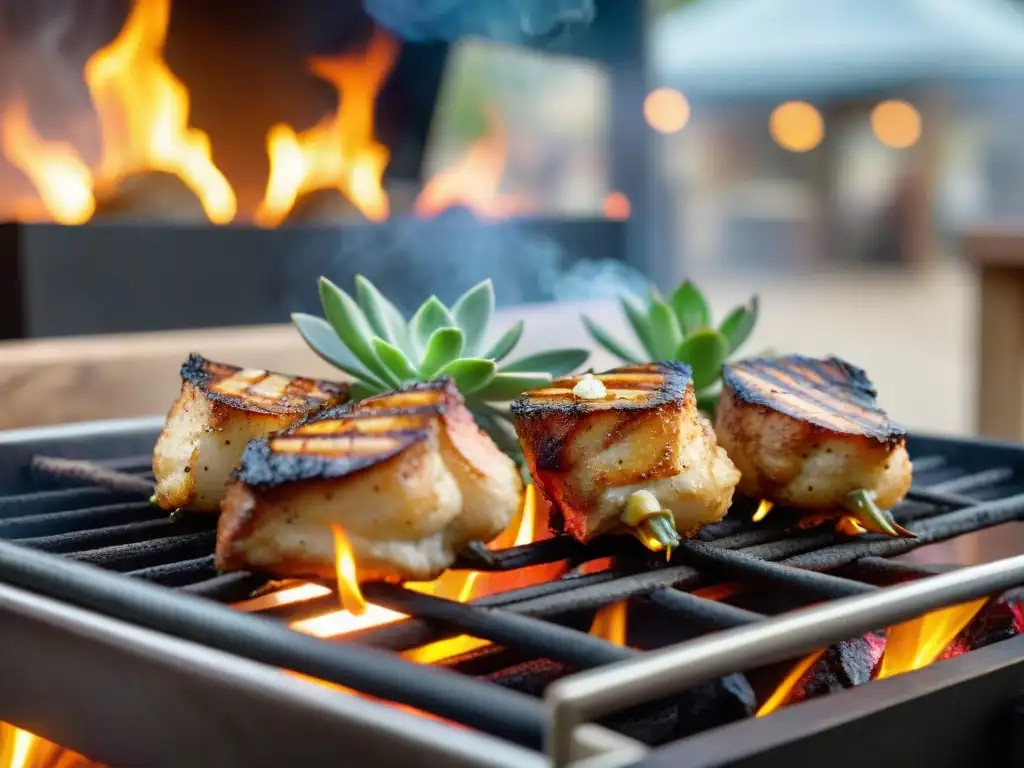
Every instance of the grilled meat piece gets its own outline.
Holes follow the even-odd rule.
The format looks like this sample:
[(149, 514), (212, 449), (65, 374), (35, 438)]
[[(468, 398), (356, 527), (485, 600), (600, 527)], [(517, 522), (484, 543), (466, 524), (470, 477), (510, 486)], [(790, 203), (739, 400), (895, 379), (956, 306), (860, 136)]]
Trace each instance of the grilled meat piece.
[(181, 367), (182, 388), (154, 448), (153, 469), (156, 480), (156, 502), (164, 509), (186, 508), (203, 511), (217, 512), (232, 470), (237, 466), (247, 442), (276, 432), (325, 407), (341, 403), (347, 398), (347, 385), (216, 363), (193, 354)]
[(511, 405), (512, 419), (534, 481), (563, 518), (564, 530), (584, 542), (598, 534), (624, 528), (622, 516), (636, 491), (652, 493), (662, 509), (670, 512), (677, 531), (685, 536), (726, 515), (740, 474), (719, 445), (710, 423), (697, 411), (690, 368), (682, 363), (656, 363), (618, 368), (593, 377), (602, 384), (606, 394), (598, 400), (587, 394), (592, 382), (579, 376), (557, 380), (548, 388), (529, 392)]
[(253, 568), (283, 576), (332, 578), (336, 571), (331, 523), (342, 526), (352, 546), (359, 580), (428, 580), (436, 577), (452, 563), (458, 551), (471, 541), (489, 541), (506, 528), (517, 512), (523, 485), (516, 466), (475, 423), (455, 385), (447, 378), (335, 408), (280, 434), (249, 444), (223, 504), (219, 526), (216, 557), (220, 569)]
[(714, 423), (720, 442), (743, 475), (738, 488), (744, 495), (802, 509), (824, 511), (849, 509), (848, 495), (865, 490), (884, 511), (903, 499), (911, 484), (912, 468), (905, 444), (905, 430), (890, 420), (876, 402), (877, 393), (864, 371), (834, 357), (825, 359), (790, 356), (777, 359), (751, 359), (723, 366), (723, 389)]

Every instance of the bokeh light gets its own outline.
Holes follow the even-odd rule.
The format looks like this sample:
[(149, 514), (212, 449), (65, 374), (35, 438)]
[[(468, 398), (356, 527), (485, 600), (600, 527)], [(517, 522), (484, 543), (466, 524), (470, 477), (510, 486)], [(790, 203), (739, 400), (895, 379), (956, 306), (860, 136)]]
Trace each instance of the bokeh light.
[(908, 148), (917, 142), (922, 132), (922, 117), (916, 108), (908, 102), (900, 100), (889, 100), (878, 103), (873, 110), (870, 117), (871, 127), (877, 139), (887, 146), (894, 148)]
[(800, 101), (789, 101), (780, 105), (773, 110), (769, 119), (769, 130), (772, 137), (782, 148), (794, 152), (807, 152), (818, 146), (824, 138), (825, 128), (823, 119), (819, 111), (809, 103)]
[(645, 99), (643, 108), (646, 121), (654, 130), (667, 134), (678, 132), (687, 124), (690, 116), (690, 106), (683, 94), (676, 90), (666, 87), (662, 87), (651, 91)]

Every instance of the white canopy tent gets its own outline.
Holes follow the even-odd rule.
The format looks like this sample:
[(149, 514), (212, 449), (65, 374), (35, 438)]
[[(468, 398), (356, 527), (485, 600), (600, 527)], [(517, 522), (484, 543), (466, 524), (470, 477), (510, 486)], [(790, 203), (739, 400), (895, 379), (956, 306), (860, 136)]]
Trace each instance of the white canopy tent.
[(958, 83), (1024, 77), (1024, 12), (1006, 0), (699, 0), (664, 17), (655, 28), (652, 41), (652, 72), (659, 83), (681, 90), (692, 98), (754, 99), (846, 97), (887, 90), (910, 88), (933, 83)]

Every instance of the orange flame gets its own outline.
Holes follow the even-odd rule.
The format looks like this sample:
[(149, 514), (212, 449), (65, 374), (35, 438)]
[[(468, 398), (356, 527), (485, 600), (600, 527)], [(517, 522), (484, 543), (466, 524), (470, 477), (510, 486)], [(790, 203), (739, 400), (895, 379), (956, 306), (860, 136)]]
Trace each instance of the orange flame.
[(82, 224), (91, 217), (95, 208), (90, 171), (73, 146), (68, 143), (44, 140), (37, 133), (23, 101), (16, 101), (9, 104), (0, 116), (0, 148), (12, 165), (24, 173), (34, 185), (46, 209), (57, 223), (69, 225)]
[(208, 217), (213, 223), (222, 224), (232, 221), (236, 212), (236, 198), (231, 186), (213, 162), (209, 138), (205, 133), (189, 126), (189, 94), (183, 83), (175, 77), (162, 57), (170, 14), (170, 0), (135, 0), (132, 10), (118, 37), (90, 58), (86, 64), (84, 76), (98, 114), (102, 138), (103, 153), (99, 176), (104, 185), (112, 185), (128, 174), (144, 171), (161, 171), (178, 176), (199, 198)]
[[(886, 633), (886, 646), (880, 662), (876, 679), (882, 679), (926, 667), (935, 662), (985, 605), (989, 598), (982, 598), (974, 601), (931, 612), (921, 617), (890, 627)], [(783, 706), (789, 699), (794, 687), (806, 672), (823, 654), (825, 650), (819, 650), (803, 659), (793, 668), (756, 713), (758, 717), (770, 714)]]
[(484, 218), (499, 218), (530, 211), (528, 201), (519, 196), (503, 194), (500, 189), (504, 175), (508, 151), (508, 137), (503, 125), (493, 112), (487, 114), (489, 129), (487, 134), (473, 143), (461, 160), (435, 174), (426, 184), (416, 201), (414, 208), (416, 214), (425, 217), (433, 217), (452, 207), (461, 206)]
[(627, 601), (619, 601), (600, 607), (596, 613), (590, 629), (590, 634), (605, 640), (617, 646), (625, 646), (627, 635)]
[(344, 531), (339, 524), (332, 523), (331, 527), (334, 539), (337, 587), (340, 600), (343, 609), (356, 616), (361, 616), (365, 614), (367, 609), (367, 604), (360, 590), (357, 578), (355, 559), (351, 545)]
[(881, 679), (922, 668), (935, 662), (947, 647), (987, 603), (988, 597), (932, 612), (922, 617), (890, 627), (887, 633), (886, 647), (877, 677)]
[(752, 517), (752, 522), (760, 522), (767, 516), (774, 506), (773, 502), (763, 499), (759, 503), (758, 507)]
[(78, 754), (39, 737), (30, 732), (6, 723), (0, 723), (0, 767), (5, 768), (85, 768), (99, 765)]
[[(359, 588), (351, 547), (343, 529), (333, 527), (337, 554), (338, 591), (345, 609), (294, 622), (291, 628), (320, 637), (334, 637), (404, 619), (407, 615), (365, 601)], [(510, 574), (448, 571), (432, 582), (408, 582), (406, 587), (420, 592), (463, 602), (488, 594), (522, 585), (523, 571)], [(538, 535), (537, 497), (533, 485), (528, 485), (525, 490), (519, 515), (489, 546), (492, 550), (524, 545), (543, 537)], [(467, 636), (457, 636), (408, 651), (404, 654), (406, 658), (421, 663), (433, 663), (489, 645), (489, 641)], [(255, 611), (329, 594), (331, 590), (323, 585), (303, 584), (239, 603), (234, 607), (246, 611)], [(537, 583), (564, 571), (564, 563), (523, 570), (535, 571), (529, 583)], [(363, 607), (363, 612), (357, 614), (351, 607)]]
[(310, 70), (335, 87), (339, 95), (338, 109), (306, 131), (298, 135), (290, 125), (275, 124), (267, 134), (267, 148), (270, 160), (270, 173), (264, 199), (256, 214), (256, 221), (265, 226), (276, 226), (282, 222), (301, 194), (320, 189), (337, 189), (371, 221), (387, 219), (390, 204), (382, 185), (382, 176), (390, 157), (389, 149), (375, 140), (373, 123), (375, 99), (395, 61), (399, 45), (392, 38), (379, 30), (374, 33), (365, 52), (310, 60)]

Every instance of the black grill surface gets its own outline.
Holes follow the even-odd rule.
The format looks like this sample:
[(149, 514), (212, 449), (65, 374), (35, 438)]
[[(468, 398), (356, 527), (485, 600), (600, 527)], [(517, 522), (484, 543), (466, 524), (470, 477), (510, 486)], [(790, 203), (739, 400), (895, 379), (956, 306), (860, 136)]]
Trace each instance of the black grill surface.
[[(926, 578), (930, 570), (886, 559), (973, 531), (1018, 521), (1024, 514), (1024, 451), (1014, 446), (913, 436), (908, 442), (915, 467), (915, 485), (907, 500), (893, 511), (896, 520), (917, 532), (917, 539), (892, 539), (869, 535), (851, 539), (825, 529), (798, 530), (795, 515), (778, 508), (761, 524), (749, 523), (751, 505), (737, 501), (731, 515), (673, 553), (671, 562), (656, 561), (629, 537), (608, 537), (585, 548), (566, 536), (495, 552), (475, 551), (456, 567), (485, 571), (504, 571), (568, 560), (568, 574), (554, 581), (490, 596), (464, 604), (385, 584), (365, 585), (368, 600), (411, 615), (409, 619), (330, 640), (313, 638), (288, 628), (290, 622), (338, 609), (334, 593), (249, 614), (223, 606), (269, 588), (265, 577), (247, 573), (217, 574), (213, 564), (215, 518), (187, 513), (170, 516), (147, 502), (151, 489), (150, 452), (156, 432), (154, 423), (134, 422), (97, 430), (46, 431), (0, 435), (0, 580), (134, 623), (425, 710), (532, 747), (539, 747), (545, 722), (541, 702), (508, 689), (537, 693), (536, 675), (522, 675), (522, 663), (577, 670), (618, 661), (643, 651), (617, 646), (588, 634), (589, 616), (601, 606), (624, 600), (647, 614), (671, 616), (677, 639), (760, 621), (766, 614), (735, 600), (710, 600), (693, 592), (727, 582), (782, 587), (779, 610), (877, 589), (887, 572)], [(490, 653), (513, 653), (512, 673), (498, 676), (477, 658), (448, 663), (448, 669), (412, 664), (393, 653), (459, 634), (469, 634), (494, 642)], [(583, 574), (575, 566), (609, 555), (615, 559), (608, 570)]]

